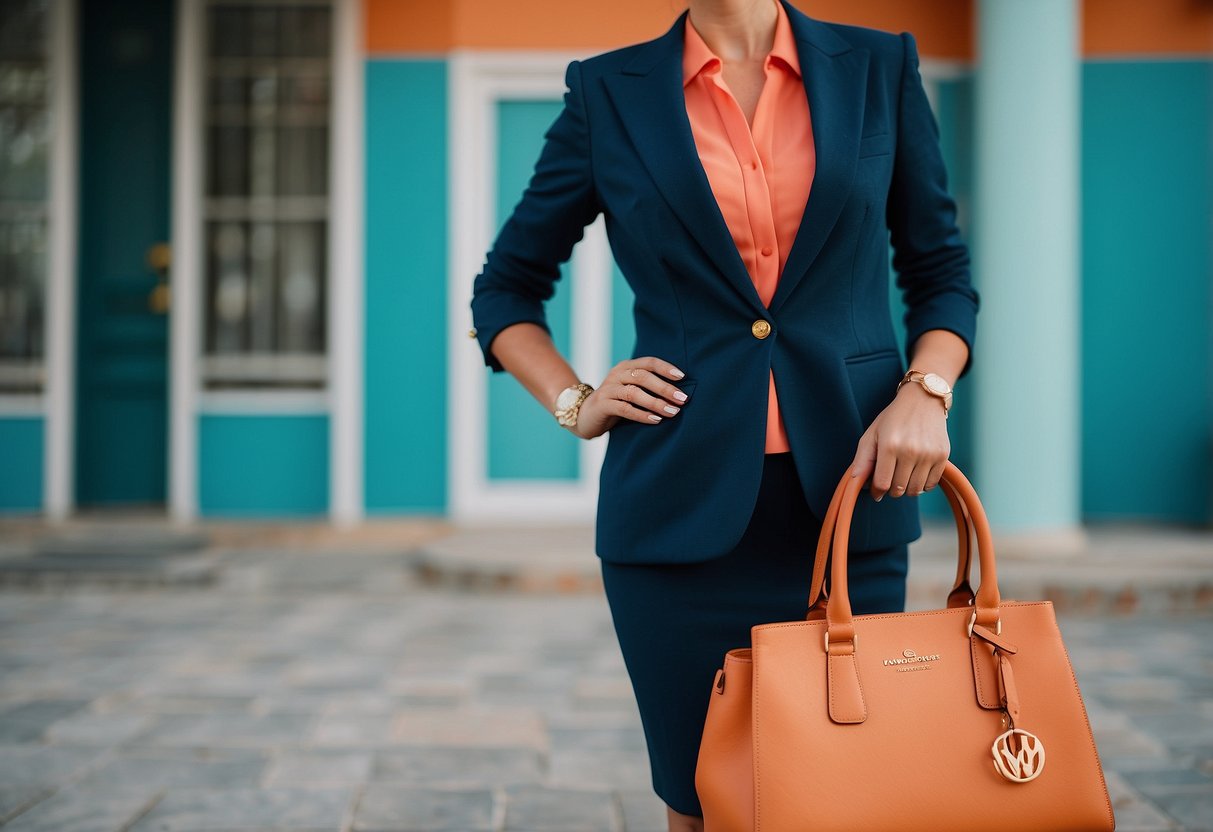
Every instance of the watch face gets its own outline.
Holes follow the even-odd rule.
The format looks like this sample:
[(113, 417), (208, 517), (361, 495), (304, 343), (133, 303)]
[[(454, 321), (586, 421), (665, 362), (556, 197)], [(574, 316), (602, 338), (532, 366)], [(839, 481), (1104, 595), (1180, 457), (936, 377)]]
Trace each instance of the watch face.
[(556, 403), (556, 410), (566, 410), (574, 404), (578, 398), (579, 392), (576, 387), (571, 387), (563, 390), (558, 396)]
[(931, 392), (941, 396), (945, 395), (952, 390), (947, 382), (941, 377), (933, 373), (927, 373), (923, 379), (924, 383)]

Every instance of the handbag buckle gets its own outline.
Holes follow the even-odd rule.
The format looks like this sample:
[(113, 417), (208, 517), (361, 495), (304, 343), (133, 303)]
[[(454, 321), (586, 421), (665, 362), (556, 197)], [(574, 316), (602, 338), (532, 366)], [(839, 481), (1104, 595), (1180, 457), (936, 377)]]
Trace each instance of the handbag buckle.
[[(967, 627), (968, 636), (972, 638), (974, 628), (976, 621), (976, 611), (973, 611)], [(996, 635), (1001, 635), (1001, 617), (996, 621), (995, 632)]]
[[(829, 632), (827, 628), (824, 634), (824, 649), (827, 654), (829, 651)], [(857, 651), (858, 639), (858, 633), (855, 633), (852, 638), (851, 643), (855, 651)]]

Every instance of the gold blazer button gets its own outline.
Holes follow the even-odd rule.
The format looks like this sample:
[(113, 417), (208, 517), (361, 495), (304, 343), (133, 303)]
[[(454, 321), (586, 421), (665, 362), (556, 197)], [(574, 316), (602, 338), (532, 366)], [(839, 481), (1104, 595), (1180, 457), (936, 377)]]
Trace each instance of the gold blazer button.
[(473, 339), (477, 337), (478, 333), (476, 328), (471, 328), (468, 332), (468, 337)]
[(768, 321), (760, 319), (753, 323), (751, 329), (753, 335), (758, 339), (764, 339), (768, 337), (771, 332), (771, 326)]

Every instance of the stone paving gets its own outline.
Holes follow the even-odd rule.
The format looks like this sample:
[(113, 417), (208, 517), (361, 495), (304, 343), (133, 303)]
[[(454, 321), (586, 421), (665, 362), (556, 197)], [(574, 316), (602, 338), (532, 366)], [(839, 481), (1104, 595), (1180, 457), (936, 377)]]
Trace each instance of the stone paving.
[[(663, 808), (651, 793), (642, 733), (601, 593), (470, 593), (421, 585), (395, 553), (281, 550), (229, 553), (215, 585), (130, 590), (81, 587), (39, 592), (10, 589), (0, 593), (0, 818), (4, 832), (198, 832), (272, 830), (358, 832), (521, 830), (527, 832), (652, 832), (665, 829)], [(1063, 616), (1062, 626), (1090, 713), (1122, 830), (1213, 830), (1213, 616)]]

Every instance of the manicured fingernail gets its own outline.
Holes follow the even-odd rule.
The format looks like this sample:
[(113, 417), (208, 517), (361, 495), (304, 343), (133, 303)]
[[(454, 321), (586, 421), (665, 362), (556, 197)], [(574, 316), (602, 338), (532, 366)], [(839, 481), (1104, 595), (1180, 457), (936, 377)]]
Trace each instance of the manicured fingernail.
[(679, 369), (674, 367), (670, 367), (669, 373), (676, 378), (683, 378), (685, 375), (685, 373)]
[(673, 397), (680, 402), (685, 402), (688, 398), (688, 394), (678, 391), (673, 394)]
[(876, 497), (874, 501), (878, 503), (879, 502), (880, 502), (884, 495), (882, 493), (881, 495)]
[(668, 405), (664, 407), (664, 410), (672, 415), (677, 414), (681, 409), (677, 407)]
[(649, 419), (654, 422), (658, 422), (662, 421), (662, 417), (655, 414), (649, 414)]

